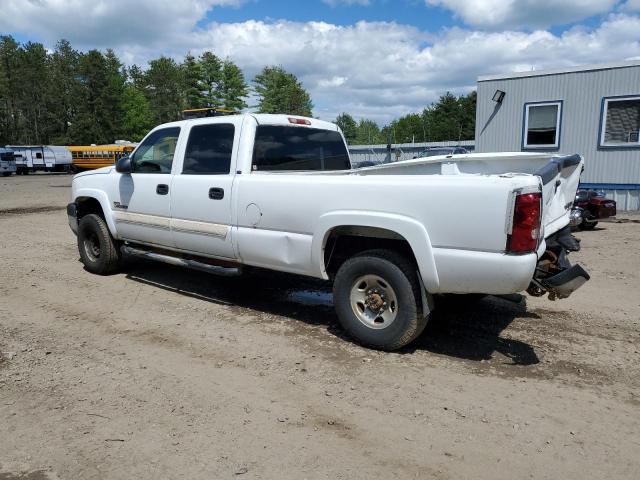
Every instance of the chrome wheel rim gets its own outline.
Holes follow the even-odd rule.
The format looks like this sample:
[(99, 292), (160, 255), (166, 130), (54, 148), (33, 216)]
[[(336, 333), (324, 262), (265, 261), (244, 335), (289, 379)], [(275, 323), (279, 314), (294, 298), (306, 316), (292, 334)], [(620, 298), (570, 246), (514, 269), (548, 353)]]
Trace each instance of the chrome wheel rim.
[(350, 291), (350, 301), (353, 312), (360, 322), (366, 326), (373, 329), (381, 329), (386, 328), (394, 322), (397, 316), (398, 310), (398, 303), (396, 293), (388, 281), (377, 275), (370, 274), (359, 277), (355, 280)]
[(87, 237), (84, 241), (85, 252), (90, 261), (95, 262), (100, 256), (100, 244), (98, 236), (92, 232)]

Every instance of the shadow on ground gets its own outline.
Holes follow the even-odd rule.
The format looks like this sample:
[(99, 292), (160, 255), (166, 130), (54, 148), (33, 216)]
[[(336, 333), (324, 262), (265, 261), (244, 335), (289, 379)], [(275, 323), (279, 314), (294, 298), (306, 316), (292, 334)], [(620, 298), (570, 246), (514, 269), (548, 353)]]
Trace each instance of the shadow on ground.
[[(127, 259), (126, 279), (217, 304), (233, 306), (293, 319), (309, 325), (325, 327), (330, 333), (345, 340), (349, 339), (338, 323), (333, 307), (330, 283), (316, 279), (256, 269), (240, 277), (223, 277), (139, 259)], [(474, 361), (488, 360), (497, 352), (509, 359), (509, 363), (517, 365), (532, 365), (540, 362), (532, 346), (524, 342), (501, 337), (501, 332), (517, 319), (525, 321), (540, 318), (536, 315), (527, 311), (525, 298), (517, 295), (509, 300), (490, 296), (480, 299), (466, 299), (461, 296), (440, 299), (423, 334), (410, 345), (401, 350), (399, 354), (408, 354), (421, 350)]]

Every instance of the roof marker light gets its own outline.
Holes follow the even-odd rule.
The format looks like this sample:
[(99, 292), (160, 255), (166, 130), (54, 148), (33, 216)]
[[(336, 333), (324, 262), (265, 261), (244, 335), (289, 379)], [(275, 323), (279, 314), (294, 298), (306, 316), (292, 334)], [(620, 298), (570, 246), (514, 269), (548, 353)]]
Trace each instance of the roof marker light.
[(307, 119), (297, 118), (292, 117), (288, 117), (288, 119), (289, 123), (299, 125), (311, 125), (311, 121)]

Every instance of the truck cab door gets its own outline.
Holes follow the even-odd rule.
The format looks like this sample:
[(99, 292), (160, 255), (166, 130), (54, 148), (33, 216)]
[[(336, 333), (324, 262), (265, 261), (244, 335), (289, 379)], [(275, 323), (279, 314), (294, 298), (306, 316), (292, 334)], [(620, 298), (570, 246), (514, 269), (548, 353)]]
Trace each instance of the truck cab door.
[(234, 247), (232, 240), (232, 209), (234, 174), (242, 119), (220, 117), (211, 119), (209, 123), (191, 125), (189, 130), (183, 159), (173, 179), (171, 202), (171, 227), (176, 248), (190, 252), (226, 259), (235, 259)]
[(173, 160), (180, 132), (180, 127), (169, 127), (152, 131), (143, 141), (131, 156), (132, 173), (120, 174), (112, 201), (116, 226), (119, 237), (125, 240), (163, 246), (174, 246), (170, 228), (171, 189)]

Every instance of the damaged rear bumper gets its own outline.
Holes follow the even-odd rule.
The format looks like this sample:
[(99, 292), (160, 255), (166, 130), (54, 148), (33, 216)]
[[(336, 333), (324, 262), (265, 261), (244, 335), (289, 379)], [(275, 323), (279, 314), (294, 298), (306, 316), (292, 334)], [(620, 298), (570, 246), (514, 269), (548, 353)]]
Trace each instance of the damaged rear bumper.
[(591, 278), (584, 268), (579, 265), (574, 265), (552, 276), (539, 280), (539, 284), (549, 293), (549, 299), (552, 300), (567, 298)]
[(568, 259), (568, 252), (573, 251), (580, 251), (580, 242), (570, 234), (570, 226), (566, 228), (547, 239), (547, 249), (539, 260), (532, 280), (527, 292), (534, 296), (541, 296), (548, 293), (550, 300), (567, 298), (590, 279), (588, 272), (580, 265), (571, 265)]

